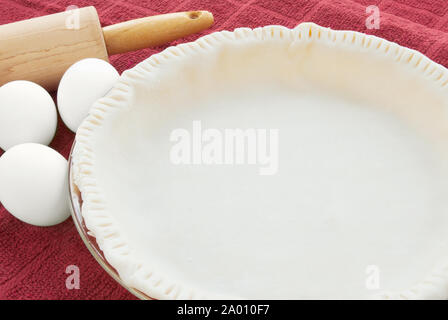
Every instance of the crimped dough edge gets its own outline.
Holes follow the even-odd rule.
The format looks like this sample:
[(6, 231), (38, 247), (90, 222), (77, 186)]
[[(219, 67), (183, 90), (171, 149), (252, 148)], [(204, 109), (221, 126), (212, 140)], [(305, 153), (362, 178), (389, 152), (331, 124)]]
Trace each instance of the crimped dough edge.
[[(98, 130), (106, 120), (107, 116), (122, 108), (129, 108), (132, 101), (131, 89), (134, 83), (142, 80), (146, 74), (150, 73), (161, 64), (169, 63), (171, 59), (178, 59), (202, 50), (206, 52), (210, 48), (229, 41), (234, 42), (250, 39), (262, 41), (267, 40), (276, 40), (290, 42), (320, 42), (335, 46), (351, 47), (356, 50), (369, 51), (417, 71), (434, 86), (448, 94), (448, 73), (446, 68), (434, 62), (419, 52), (375, 36), (352, 31), (337, 31), (319, 26), (313, 23), (302, 23), (292, 29), (281, 26), (267, 26), (253, 29), (247, 28), (237, 28), (233, 32), (225, 31), (215, 32), (192, 42), (170, 47), (159, 53), (153, 55), (133, 68), (124, 72), (112, 90), (103, 98), (94, 103), (87, 118), (83, 121), (76, 134), (76, 143), (72, 156), (72, 166), (73, 178), (82, 195), (82, 213), (87, 227), (94, 236), (106, 259), (116, 269), (125, 285), (141, 291), (152, 298), (159, 299), (198, 299), (231, 298), (236, 297), (221, 297), (209, 294), (163, 277), (157, 268), (140, 263), (137, 257), (132, 256), (129, 245), (121, 235), (119, 225), (108, 213), (108, 206), (101, 189), (98, 185), (95, 173), (95, 152), (92, 140)], [(371, 298), (384, 299), (448, 299), (448, 260), (431, 272), (425, 279), (408, 289), (396, 292), (384, 292)]]

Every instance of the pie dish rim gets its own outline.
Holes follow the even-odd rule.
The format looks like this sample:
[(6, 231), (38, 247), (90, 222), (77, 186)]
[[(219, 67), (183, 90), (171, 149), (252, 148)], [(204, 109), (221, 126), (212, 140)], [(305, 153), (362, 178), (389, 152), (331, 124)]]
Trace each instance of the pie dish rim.
[[(101, 190), (96, 183), (94, 173), (94, 154), (90, 139), (95, 134), (95, 129), (101, 127), (103, 115), (121, 108), (129, 102), (129, 89), (132, 85), (132, 81), (141, 79), (160, 63), (166, 63), (169, 59), (176, 58), (201, 50), (207, 50), (207, 46), (226, 41), (237, 41), (249, 37), (253, 37), (259, 40), (284, 39), (292, 41), (324, 41), (347, 46), (361, 50), (370, 50), (389, 59), (418, 71), (426, 78), (445, 92), (448, 85), (448, 70), (443, 66), (433, 61), (418, 51), (401, 46), (395, 43), (375, 36), (347, 30), (334, 30), (322, 27), (312, 23), (302, 23), (292, 29), (281, 26), (267, 26), (253, 29), (247, 28), (239, 28), (232, 31), (221, 31), (204, 36), (193, 42), (177, 45), (152, 56), (131, 69), (124, 72), (115, 86), (105, 97), (98, 100), (93, 106), (88, 117), (83, 121), (76, 134), (76, 149), (72, 151), (72, 157), (74, 161), (74, 181), (83, 196), (82, 214), (84, 218), (89, 215), (89, 228), (93, 233), (108, 263), (115, 267), (117, 260), (125, 259), (130, 261), (130, 257), (124, 257), (122, 247), (117, 249), (117, 243), (127, 245), (117, 232), (113, 219), (107, 216), (107, 210), (102, 204)], [(160, 278), (155, 270), (149, 270), (138, 262), (133, 261), (126, 270), (117, 270), (122, 283), (128, 287), (136, 289), (155, 299), (195, 299), (214, 298), (190, 288), (184, 288), (182, 284), (173, 283), (168, 279)], [(375, 297), (382, 299), (421, 299), (430, 298), (447, 291), (448, 263), (411, 288), (396, 292), (385, 292)], [(95, 223), (96, 214), (101, 214), (101, 223)], [(109, 218), (108, 225), (104, 228), (104, 220)]]

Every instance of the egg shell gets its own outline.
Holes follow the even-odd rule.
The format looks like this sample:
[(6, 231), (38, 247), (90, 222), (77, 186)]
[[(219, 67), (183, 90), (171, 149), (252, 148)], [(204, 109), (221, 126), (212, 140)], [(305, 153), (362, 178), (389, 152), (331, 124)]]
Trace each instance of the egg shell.
[(40, 226), (48, 226), (55, 225), (67, 219), (70, 214), (68, 196), (68, 164), (66, 159), (56, 151), (46, 146), (32, 143), (28, 143), (15, 146), (6, 151), (0, 158), (0, 201), (9, 212), (17, 218), (29, 224)]
[(19, 80), (7, 83), (0, 88), (0, 148), (7, 150), (15, 145), (26, 143), (38, 143), (48, 145), (54, 137), (57, 125), (57, 114), (56, 107), (52, 98), (48, 92), (40, 86), (32, 82)]
[(66, 125), (71, 131), (76, 132), (82, 121), (86, 118), (91, 107), (95, 101), (107, 94), (119, 78), (119, 74), (114, 67), (104, 60), (93, 58), (90, 58), (81, 60), (74, 64), (66, 71), (61, 80), (58, 89), (57, 99), (58, 105), (58, 109), (62, 119)]

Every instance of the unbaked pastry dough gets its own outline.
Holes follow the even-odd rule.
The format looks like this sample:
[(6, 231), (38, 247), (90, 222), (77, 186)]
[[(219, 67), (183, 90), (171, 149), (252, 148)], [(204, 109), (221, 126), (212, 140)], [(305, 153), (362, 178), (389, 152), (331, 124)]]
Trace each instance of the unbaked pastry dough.
[[(448, 132), (447, 111), (448, 71), (420, 53), (376, 37), (350, 31), (335, 31), (305, 22), (294, 29), (277, 26), (218, 32), (189, 43), (169, 48), (125, 72), (110, 93), (96, 103), (78, 131), (73, 156), (73, 176), (83, 198), (82, 213), (88, 228), (96, 238), (108, 261), (118, 272), (125, 284), (158, 299), (238, 298), (335, 299), (401, 298), (406, 299), (448, 298), (448, 221), (447, 154)], [(259, 175), (257, 167), (249, 165), (174, 165), (170, 160), (170, 133), (177, 128), (190, 129), (198, 119), (205, 128), (254, 128), (279, 129), (278, 172), (273, 175)]]

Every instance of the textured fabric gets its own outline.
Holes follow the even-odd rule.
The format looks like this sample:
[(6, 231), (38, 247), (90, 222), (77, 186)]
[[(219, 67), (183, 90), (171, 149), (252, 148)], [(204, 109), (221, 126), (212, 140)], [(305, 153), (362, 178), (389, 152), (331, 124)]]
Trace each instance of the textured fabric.
[[(95, 5), (99, 13), (103, 26), (129, 19), (169, 12), (193, 10), (208, 10), (214, 13), (215, 21), (213, 28), (201, 34), (222, 30), (231, 30), (237, 27), (253, 27), (276, 24), (292, 27), (301, 22), (312, 22), (335, 29), (343, 29), (354, 30), (377, 35), (400, 44), (420, 51), (439, 63), (448, 66), (448, 0), (442, 0), (126, 0), (112, 1), (94, 0), (60, 1), (18, 0), (0, 0), (0, 24), (62, 11), (69, 5), (85, 6)], [(71, 220), (54, 227), (44, 228), (29, 226), (15, 219), (0, 205), (0, 299), (134, 299), (134, 297), (108, 276), (89, 253), (79, 236)], [(163, 48), (145, 50), (113, 57), (110, 62), (121, 72), (131, 67)], [(59, 121), (57, 134), (51, 146), (67, 157), (75, 136)], [(366, 25), (366, 6), (377, 5), (381, 12), (380, 30), (367, 30)], [(80, 290), (70, 290), (66, 289), (66, 268), (70, 265), (77, 265), (80, 270)], [(193, 40), (201, 35), (196, 35), (182, 41)]]

